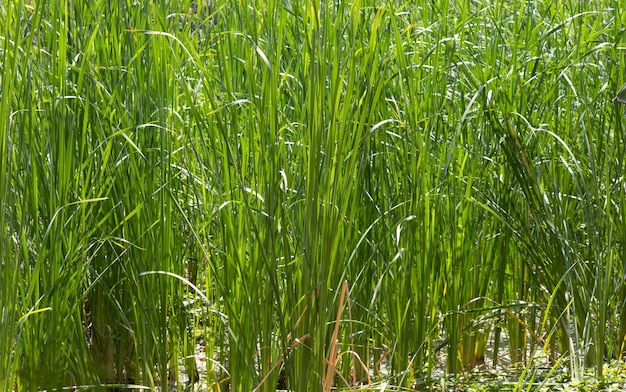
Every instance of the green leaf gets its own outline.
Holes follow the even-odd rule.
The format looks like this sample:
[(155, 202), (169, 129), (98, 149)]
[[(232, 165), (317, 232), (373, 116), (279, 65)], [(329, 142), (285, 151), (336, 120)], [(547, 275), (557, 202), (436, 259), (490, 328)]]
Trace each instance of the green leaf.
[(626, 83), (618, 92), (614, 98), (613, 101), (618, 101), (622, 103), (626, 104)]

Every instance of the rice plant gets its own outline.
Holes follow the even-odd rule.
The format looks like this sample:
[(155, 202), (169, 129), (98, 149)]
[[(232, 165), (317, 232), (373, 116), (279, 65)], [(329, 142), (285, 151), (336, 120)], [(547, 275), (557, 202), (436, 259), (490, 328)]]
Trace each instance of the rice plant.
[(477, 369), (502, 368), (517, 377), (518, 388), (533, 384), (547, 361), (554, 374), (564, 365), (574, 380), (592, 370), (602, 380), (605, 363), (624, 358), (626, 336), (624, 262), (625, 139), (623, 120), (624, 13), (618, 1), (474, 1), (388, 2), (220, 1), (90, 2), (59, 0), (49, 3), (21, 0), (0, 3), (0, 70), (0, 293), (3, 306), (0, 322), (0, 385), (3, 390), (51, 390), (65, 388), (201, 389), (247, 391), (357, 389), (384, 383), (400, 388), (432, 387), (441, 374), (466, 375)]

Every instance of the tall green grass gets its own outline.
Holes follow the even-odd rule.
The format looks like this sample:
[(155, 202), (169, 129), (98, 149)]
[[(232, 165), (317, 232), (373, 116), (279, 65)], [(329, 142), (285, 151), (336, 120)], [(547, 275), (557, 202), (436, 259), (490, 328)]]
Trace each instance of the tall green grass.
[[(167, 390), (179, 380), (238, 391), (326, 390), (385, 380), (404, 388), (431, 381), (438, 370), (460, 374), (484, 363), (525, 363), (521, 381), (534, 379), (536, 354), (544, 353), (555, 367), (566, 362), (574, 378), (592, 367), (601, 378), (603, 362), (624, 356), (626, 331), (624, 277), (624, 107), (611, 101), (623, 80), (623, 13), (618, 1), (536, 2), (436, 1), (421, 5), (409, 3), (244, 1), (240, 2), (85, 2), (61, 0), (48, 4), (20, 1), (0, 4), (2, 91), (0, 103), (0, 278), (3, 308), (0, 324), (0, 378), (4, 391), (131, 385)], [(197, 349), (206, 353), (206, 373), (196, 369)]]

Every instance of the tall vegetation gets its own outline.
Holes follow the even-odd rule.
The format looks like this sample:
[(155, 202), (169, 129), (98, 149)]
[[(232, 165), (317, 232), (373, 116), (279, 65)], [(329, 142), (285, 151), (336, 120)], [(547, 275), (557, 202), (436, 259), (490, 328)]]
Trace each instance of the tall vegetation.
[[(623, 81), (625, 15), (618, 1), (502, 2), (460, 0), (421, 2), (238, 1), (126, 2), (59, 0), (50, 3), (21, 0), (0, 3), (0, 231), (0, 388), (30, 390), (99, 385), (167, 388), (180, 378), (237, 391), (322, 390), (385, 379), (401, 387), (428, 380), (441, 363), (450, 374), (471, 370), (482, 362), (523, 362), (531, 378), (538, 353), (548, 357), (555, 366), (565, 362), (575, 378), (591, 367), (601, 377), (603, 362), (624, 356), (626, 331), (625, 239), (625, 139), (622, 104), (610, 101)], [(199, 349), (207, 355), (206, 372), (196, 369)]]

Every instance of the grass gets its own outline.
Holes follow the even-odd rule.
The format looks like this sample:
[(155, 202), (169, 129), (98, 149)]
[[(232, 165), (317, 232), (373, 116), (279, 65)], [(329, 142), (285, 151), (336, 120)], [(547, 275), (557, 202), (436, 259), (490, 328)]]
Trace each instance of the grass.
[[(154, 389), (182, 388), (181, 376), (215, 390), (250, 391), (347, 389), (368, 383), (406, 389), (441, 383), (441, 372), (462, 377), (485, 364), (507, 364), (519, 391), (542, 377), (538, 353), (555, 373), (565, 368), (572, 380), (585, 380), (591, 370), (597, 380), (607, 380), (606, 363), (623, 359), (626, 331), (624, 265), (625, 139), (622, 104), (611, 101), (624, 80), (624, 13), (618, 1), (533, 2), (433, 1), (420, 6), (411, 3), (248, 1), (117, 2), (58, 0), (50, 4), (21, 0), (0, 4), (0, 91), (0, 292), (3, 309), (0, 321), (0, 385), (3, 390), (51, 390), (67, 387), (113, 389), (127, 384)], [(206, 352), (206, 371), (198, 369), (196, 349)]]

